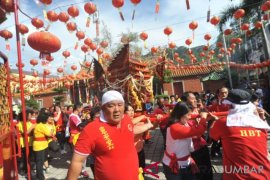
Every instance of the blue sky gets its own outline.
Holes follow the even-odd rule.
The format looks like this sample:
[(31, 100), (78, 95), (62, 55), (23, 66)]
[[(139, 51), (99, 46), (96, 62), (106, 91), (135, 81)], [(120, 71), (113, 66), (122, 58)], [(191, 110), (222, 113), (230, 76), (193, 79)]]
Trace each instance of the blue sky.
[[(197, 21), (199, 25), (195, 32), (195, 40), (192, 46), (206, 44), (206, 42), (203, 38), (204, 34), (209, 33), (213, 36), (210, 42), (215, 42), (215, 38), (218, 33), (217, 29), (206, 21), (206, 16), (209, 5), (211, 10), (211, 16), (217, 15), (226, 7), (233, 4), (239, 4), (241, 0), (234, 0), (232, 3), (231, 0), (200, 0), (190, 0), (190, 10), (186, 10), (186, 5), (184, 0), (160, 0), (160, 10), (158, 15), (154, 14), (156, 0), (142, 0), (140, 4), (136, 6), (136, 13), (133, 25), (131, 19), (134, 6), (129, 0), (125, 0), (125, 5), (121, 8), (125, 19), (124, 23), (120, 18), (117, 9), (113, 7), (110, 0), (93, 0), (100, 12), (100, 20), (104, 22), (112, 34), (114, 46), (115, 45), (120, 42), (120, 34), (130, 31), (133, 32), (140, 32), (144, 31), (148, 34), (147, 45), (149, 48), (153, 46), (163, 46), (167, 44), (167, 37), (163, 34), (163, 30), (166, 26), (170, 26), (174, 30), (170, 37), (170, 40), (175, 42), (177, 46), (185, 45), (185, 40), (190, 37), (192, 37), (192, 31), (188, 28), (188, 24), (193, 20)], [(92, 23), (88, 29), (85, 25), (87, 15), (83, 8), (85, 0), (53, 0), (52, 4), (46, 7), (42, 5), (37, 5), (34, 0), (20, 0), (20, 6), (22, 10), (32, 17), (37, 17), (44, 19), (41, 11), (45, 8), (48, 10), (55, 9), (55, 12), (59, 13), (66, 10), (71, 4), (76, 4), (80, 11), (80, 15), (75, 20), (80, 30), (85, 31), (87, 36), (91, 38), (95, 38), (95, 25)], [(56, 68), (63, 65), (64, 59), (62, 55), (62, 52), (67, 49), (71, 52), (72, 56), (68, 61), (69, 66), (83, 60), (84, 56), (80, 49), (74, 51), (74, 47), (77, 40), (75, 33), (70, 33), (66, 30), (66, 26), (61, 22), (58, 21), (52, 24), (49, 31), (59, 37), (62, 43), (61, 49), (57, 52), (52, 54), (55, 58), (49, 67), (54, 74), (56, 72)], [(13, 33), (13, 37), (10, 41), (11, 47), (11, 52), (6, 52), (5, 47), (5, 42), (1, 37), (0, 44), (0, 50), (8, 54), (13, 69), (17, 61), (17, 54), (15, 42), (15, 37), (14, 17), (12, 12), (8, 17), (8, 20), (0, 25), (0, 30), (7, 29)], [(30, 70), (31, 68), (29, 61), (34, 58), (38, 58), (39, 54), (38, 52), (30, 48), (27, 43), (22, 52), (22, 58), (25, 65), (25, 70)], [(19, 13), (19, 19), (21, 23), (27, 25), (30, 31), (26, 36), (37, 30), (31, 25), (31, 20)], [(41, 69), (40, 63), (36, 69)], [(143, 41), (139, 43), (143, 48)], [(102, 22), (99, 28), (102, 29)]]

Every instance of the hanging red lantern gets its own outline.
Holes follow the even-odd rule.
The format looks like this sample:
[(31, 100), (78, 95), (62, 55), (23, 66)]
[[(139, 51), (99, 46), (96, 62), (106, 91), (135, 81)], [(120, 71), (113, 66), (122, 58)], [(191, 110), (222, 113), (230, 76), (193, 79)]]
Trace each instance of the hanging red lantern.
[(175, 59), (179, 57), (179, 55), (176, 51), (174, 54), (174, 57)]
[(46, 5), (50, 5), (52, 2), (52, 0), (39, 0), (40, 2)]
[(220, 48), (220, 50), (218, 50), (222, 53), (225, 53), (225, 49), (224, 48)]
[(90, 49), (93, 51), (97, 49), (97, 48), (96, 44), (92, 43), (91, 42)]
[[(21, 65), (21, 66), (23, 69), (25, 65), (24, 64), (23, 62)], [(19, 67), (18, 63), (16, 63), (16, 67)]]
[(232, 31), (231, 29), (227, 29), (224, 31), (224, 35), (229, 36), (227, 35), (231, 35)]
[(203, 50), (206, 51), (208, 51), (209, 47), (208, 44), (207, 46), (203, 46)]
[(84, 40), (84, 44), (90, 47), (90, 46), (92, 43), (92, 42), (91, 38), (87, 38)]
[(96, 51), (96, 52), (99, 56), (103, 53), (103, 49), (102, 48), (98, 48)]
[(60, 67), (58, 68), (57, 69), (58, 74), (59, 73), (63, 73), (64, 69)]
[(144, 41), (148, 38), (148, 34), (144, 32), (143, 31), (140, 35), (140, 39)]
[(85, 61), (84, 65), (89, 68), (91, 66), (91, 62), (87, 61)]
[(38, 63), (39, 62), (35, 59), (31, 59), (30, 62), (31, 65), (36, 66)]
[(221, 42), (217, 42), (217, 47), (221, 48), (222, 46), (223, 48), (223, 43)]
[(103, 48), (107, 48), (108, 46), (108, 42), (106, 41), (102, 41), (100, 44), (101, 47)]
[(80, 40), (85, 38), (85, 33), (82, 31), (78, 31), (77, 30), (76, 35), (79, 41)]
[(19, 32), (23, 35), (29, 32), (29, 30), (27, 26), (22, 24), (19, 24)]
[(217, 16), (213, 16), (210, 20), (210, 23), (215, 26), (218, 24), (219, 24), (220, 20), (221, 19)]
[(88, 46), (87, 45), (83, 45), (82, 44), (81, 49), (84, 53), (87, 53), (88, 51)]
[(76, 23), (72, 22), (68, 22), (66, 26), (67, 26), (68, 31), (71, 32), (75, 31), (77, 28), (77, 27)]
[(168, 36), (171, 36), (169, 35), (173, 32), (172, 28), (168, 27), (167, 26), (164, 30), (164, 34)]
[(268, 14), (264, 14), (263, 16), (263, 20), (266, 21), (270, 20), (269, 19), (269, 15)]
[(246, 34), (248, 37), (252, 35), (252, 31), (251, 30), (247, 30), (249, 31), (246, 31)]
[(120, 16), (122, 20), (123, 21), (124, 21), (124, 17), (122, 13), (120, 8), (124, 5), (124, 0), (112, 0), (112, 5), (116, 8), (118, 8)]
[(0, 36), (6, 40), (6, 50), (9, 51), (10, 51), (11, 47), (10, 49), (10, 45), (8, 41), (8, 40), (12, 38), (12, 36), (13, 36), (11, 32), (7, 30), (1, 30), (0, 32)]
[(188, 38), (185, 42), (186, 45), (190, 46), (192, 43), (192, 39), (190, 38)]
[(38, 72), (37, 71), (33, 71), (32, 76), (37, 77), (38, 76)]
[(134, 5), (135, 6), (133, 12), (132, 16), (132, 20), (134, 20), (135, 16), (135, 7), (142, 1), (140, 0), (131, 0), (131, 1)]
[(223, 58), (223, 55), (222, 54), (218, 54), (218, 58)]
[(193, 21), (189, 24), (189, 28), (193, 31), (193, 41), (195, 37), (195, 32), (194, 32), (196, 28), (197, 30), (198, 24), (198, 23), (194, 21)]
[(176, 45), (174, 42), (170, 42), (169, 44), (169, 48), (172, 49), (173, 49), (177, 46)]
[(242, 43), (242, 39), (240, 38), (236, 38), (236, 42), (237, 44), (241, 44)]
[(89, 14), (88, 15), (86, 22), (86, 27), (89, 27), (90, 25), (90, 15), (91, 15), (96, 12), (97, 9), (95, 4), (91, 2), (89, 2), (85, 4), (84, 7), (85, 12)]
[(237, 44), (233, 43), (229, 46), (233, 49), (235, 49), (236, 45)]
[(50, 62), (52, 62), (54, 60), (53, 56), (48, 55), (47, 57), (46, 55), (46, 60)]
[(49, 54), (58, 51), (61, 47), (61, 41), (54, 35), (49, 32), (42, 31), (40, 32), (35, 32), (29, 35), (27, 41), (31, 48), (40, 52), (40, 58), (46, 57), (43, 55), (51, 55)]
[(204, 37), (205, 40), (208, 41), (211, 39), (211, 35), (209, 34), (205, 34)]
[(74, 18), (78, 16), (79, 15), (79, 11), (77, 7), (76, 6), (72, 6), (67, 9), (69, 10), (67, 10), (69, 15)]
[(66, 23), (67, 23), (67, 22), (69, 19), (69, 15), (65, 12), (61, 12), (58, 16), (59, 21)]
[(239, 19), (243, 17), (245, 14), (245, 10), (243, 9), (238, 9), (233, 15), (235, 19)]
[(64, 86), (68, 89), (71, 87), (71, 83), (69, 82), (65, 82)]
[(269, 6), (268, 8), (267, 3), (266, 5), (265, 3), (261, 5), (261, 10), (264, 12), (269, 10)]
[(262, 23), (261, 21), (257, 21), (255, 24), (255, 26), (257, 29), (261, 29), (263, 24)]
[(36, 27), (38, 29), (43, 27), (44, 25), (44, 23), (41, 19), (37, 18), (33, 18), (31, 21), (32, 25)]
[(50, 73), (51, 72), (47, 69), (45, 69), (43, 73), (44, 73), (44, 75), (48, 76)]
[(76, 65), (72, 65), (71, 68), (73, 71), (77, 70), (77, 66)]
[(53, 11), (48, 11), (47, 13), (47, 17), (50, 22), (54, 22), (58, 20), (58, 14)]
[(211, 55), (214, 55), (216, 53), (214, 52), (216, 51), (213, 50), (209, 51), (210, 56)]
[(66, 58), (68, 58), (70, 56), (70, 52), (66, 50), (61, 54)]
[(6, 12), (10, 13), (8, 12), (14, 12), (14, 0), (1, 0), (1, 4), (0, 2), (1, 8), (3, 8)]
[(242, 24), (241, 29), (241, 30), (245, 31), (249, 30), (249, 24), (246, 23)]
[(156, 47), (152, 47), (151, 50), (152, 55), (153, 54), (157, 53), (158, 49)]
[(204, 57), (205, 55), (204, 51), (203, 53), (202, 51), (200, 54), (200, 57)]

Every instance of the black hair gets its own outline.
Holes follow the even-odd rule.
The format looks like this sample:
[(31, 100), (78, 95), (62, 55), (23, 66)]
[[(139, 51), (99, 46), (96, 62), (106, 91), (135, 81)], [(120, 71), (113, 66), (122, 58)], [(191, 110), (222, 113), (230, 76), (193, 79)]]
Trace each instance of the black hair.
[(186, 115), (190, 110), (190, 109), (187, 105), (187, 104), (182, 102), (178, 102), (175, 106), (172, 112), (171, 112), (167, 126), (168, 127), (173, 124), (179, 122), (182, 116)]
[(175, 99), (175, 95), (171, 95), (170, 98), (174, 97)]
[(186, 91), (188, 92), (184, 92), (181, 98), (182, 101), (187, 102), (187, 98), (188, 98), (190, 93), (193, 93), (190, 91)]
[(73, 107), (73, 112), (77, 110), (82, 107), (82, 104), (80, 102), (79, 104), (75, 104)]
[(91, 120), (93, 120), (96, 113), (100, 112), (101, 110), (102, 109), (98, 106), (96, 106), (92, 108), (90, 112)]
[(47, 112), (40, 112), (37, 117), (37, 123), (41, 123), (45, 124), (50, 116), (51, 116), (51, 113)]
[(131, 107), (133, 106), (129, 103), (125, 103), (125, 109), (124, 110), (125, 112), (128, 111), (128, 107), (131, 106)]
[[(34, 112), (35, 111), (29, 109), (27, 110), (26, 111), (26, 122), (28, 119), (29, 114), (31, 114), (31, 116)], [(19, 121), (23, 121), (23, 115), (21, 111), (18, 115), (18, 119)]]

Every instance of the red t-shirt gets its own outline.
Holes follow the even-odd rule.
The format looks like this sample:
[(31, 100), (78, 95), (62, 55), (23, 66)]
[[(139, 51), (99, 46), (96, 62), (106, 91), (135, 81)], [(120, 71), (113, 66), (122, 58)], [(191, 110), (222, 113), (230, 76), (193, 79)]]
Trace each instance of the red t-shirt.
[(210, 137), (216, 140), (221, 139), (223, 148), (223, 169), (224, 167), (223, 176), (223, 180), (245, 179), (252, 180), (250, 179), (262, 180), (266, 180), (270, 179), (270, 162), (267, 158), (267, 132), (268, 131), (251, 127), (226, 127), (226, 118), (221, 118), (213, 123), (210, 130)]
[[(193, 144), (194, 148), (195, 151), (200, 149), (206, 146), (207, 144), (207, 143), (203, 137), (202, 136), (202, 135), (198, 136), (193, 136), (192, 139)], [(195, 120), (189, 120), (188, 123), (190, 127), (196, 127), (198, 124), (199, 123)], [(200, 121), (202, 121), (201, 119)]]
[(228, 105), (221, 104), (215, 103), (212, 105), (207, 107), (208, 111), (211, 112), (225, 112), (229, 110), (229, 109)]
[(114, 179), (121, 180), (138, 180), (138, 159), (136, 150), (134, 146), (134, 142), (133, 125), (130, 118), (125, 115), (121, 122), (121, 127), (119, 128), (116, 127), (107, 123), (101, 122), (99, 118), (90, 123), (85, 127), (81, 133), (75, 146), (75, 152), (79, 154), (84, 155), (92, 154), (95, 158), (95, 179), (100, 180), (110, 180)]
[[(60, 115), (57, 121), (55, 121), (56, 131), (59, 132), (64, 131), (63, 120), (62, 116), (62, 112), (60, 112)], [(57, 117), (58, 113), (56, 111), (54, 114), (54, 117)]]
[(82, 122), (78, 115), (72, 113), (69, 117), (69, 121), (70, 133), (72, 134), (76, 134), (80, 132), (82, 130), (77, 126)]

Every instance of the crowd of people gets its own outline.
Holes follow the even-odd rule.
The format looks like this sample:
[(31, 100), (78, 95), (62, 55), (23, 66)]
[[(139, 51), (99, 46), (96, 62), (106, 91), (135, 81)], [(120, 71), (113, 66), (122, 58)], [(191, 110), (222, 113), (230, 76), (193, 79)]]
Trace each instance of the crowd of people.
[[(267, 133), (270, 128), (266, 120), (268, 112), (263, 109), (263, 97), (255, 89), (250, 91), (238, 89), (230, 90), (226, 87), (221, 87), (215, 94), (208, 92), (202, 94), (194, 92), (184, 92), (180, 99), (177, 95), (157, 98), (154, 104), (147, 104), (147, 112), (143, 113), (135, 112), (133, 106), (125, 101), (121, 93), (113, 90), (108, 91), (103, 94), (100, 106), (85, 108), (80, 103), (73, 106), (61, 107), (56, 105), (49, 109), (43, 108), (38, 112), (31, 110), (26, 110), (28, 142), (30, 152), (27, 160), (24, 139), (24, 130), (22, 122), (22, 112), (17, 117), (18, 144), (21, 148), (22, 156), (19, 162), (19, 170), (27, 172), (27, 161), (31, 165), (31, 169), (35, 171), (37, 179), (45, 180), (44, 171), (48, 167), (48, 151), (59, 151), (65, 156), (67, 146), (73, 151), (73, 155), (67, 176), (68, 180), (76, 180), (78, 176), (89, 177), (88, 173), (85, 168), (86, 162), (90, 160), (90, 166), (96, 179), (108, 180), (112, 179), (127, 180), (143, 179), (144, 175), (145, 161), (144, 144), (149, 131), (159, 127), (164, 141), (164, 155), (162, 159), (163, 169), (166, 179), (171, 180), (178, 179), (185, 179), (212, 180), (213, 176), (211, 158), (223, 157), (223, 179), (227, 180), (236, 179), (270, 179), (270, 159), (267, 147)], [(218, 116), (216, 112), (226, 112), (225, 116)], [(211, 145), (210, 152), (207, 145)]]

